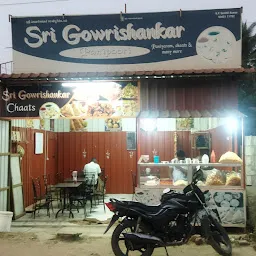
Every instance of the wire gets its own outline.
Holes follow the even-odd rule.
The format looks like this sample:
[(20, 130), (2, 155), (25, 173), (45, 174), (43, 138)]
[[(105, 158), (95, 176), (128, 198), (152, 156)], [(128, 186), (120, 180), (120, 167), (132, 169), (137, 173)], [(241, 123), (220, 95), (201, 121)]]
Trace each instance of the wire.
[(25, 2), (9, 3), (0, 3), (0, 6), (5, 6), (20, 5), (35, 4), (50, 3), (59, 2), (63, 2), (65, 1), (66, 2), (70, 0), (44, 0), (46, 1), (41, 1)]

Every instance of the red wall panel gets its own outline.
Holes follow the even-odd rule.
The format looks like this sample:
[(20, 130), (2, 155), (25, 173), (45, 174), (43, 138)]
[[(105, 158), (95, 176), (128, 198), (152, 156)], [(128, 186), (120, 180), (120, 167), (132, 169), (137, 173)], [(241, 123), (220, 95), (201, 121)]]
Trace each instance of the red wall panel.
[[(32, 178), (40, 177), (43, 191), (44, 191), (43, 180), (43, 176), (45, 171), (50, 174), (50, 179), (53, 184), (54, 178), (57, 168), (56, 160), (57, 158), (56, 152), (57, 140), (56, 134), (52, 132), (47, 132), (42, 130), (38, 130), (27, 128), (21, 128), (13, 127), (12, 129), (20, 132), (21, 136), (21, 142), (17, 143), (24, 148), (25, 154), (21, 161), (21, 170), (23, 183), (24, 201), (26, 207), (33, 203)], [(35, 140), (34, 140), (36, 131), (44, 134), (44, 154), (35, 154)], [(12, 152), (15, 153), (17, 152), (17, 144), (13, 142), (12, 147)], [(48, 149), (47, 147), (47, 143), (45, 143), (48, 137)], [(47, 160), (47, 149), (48, 151), (48, 156), (49, 160)]]
[[(104, 169), (105, 173), (108, 177), (107, 186), (107, 193), (132, 193), (132, 189), (131, 170), (136, 171), (136, 150), (134, 153), (132, 159), (126, 148), (126, 132), (73, 132), (69, 133), (58, 133), (58, 170), (63, 170), (64, 176), (66, 178), (71, 177), (71, 170), (77, 170), (79, 171), (83, 169), (85, 164), (89, 162), (92, 157), (96, 157), (102, 169)], [(86, 157), (83, 156), (83, 151), (86, 152)], [(107, 158), (107, 152), (109, 152), (109, 158)]]
[[(156, 150), (158, 155), (160, 156), (160, 161), (169, 161), (173, 158), (175, 157), (174, 154), (174, 138), (175, 132), (173, 131), (160, 131), (148, 132), (141, 130), (139, 130), (139, 146), (138, 144), (139, 150), (141, 155), (149, 155), (150, 157), (150, 161), (153, 161), (153, 151)], [(188, 131), (180, 131), (178, 132), (177, 133), (177, 150), (181, 149), (185, 151), (186, 155), (189, 156), (191, 155), (191, 143), (190, 132)]]
[(141, 111), (152, 110), (194, 110), (200, 110), (198, 111), (207, 110), (228, 108), (231, 109), (237, 109), (238, 105), (237, 88), (237, 83), (231, 79), (226, 77), (217, 78), (219, 77), (211, 78), (201, 77), (177, 79), (176, 78), (170, 79), (145, 79), (141, 81), (141, 92), (140, 96), (141, 102)]
[(211, 135), (212, 139), (212, 150), (214, 150), (216, 158), (216, 162), (217, 161), (220, 159), (221, 155), (227, 152), (228, 151), (232, 151), (232, 142), (231, 137), (225, 126), (220, 126), (218, 127), (210, 130)]

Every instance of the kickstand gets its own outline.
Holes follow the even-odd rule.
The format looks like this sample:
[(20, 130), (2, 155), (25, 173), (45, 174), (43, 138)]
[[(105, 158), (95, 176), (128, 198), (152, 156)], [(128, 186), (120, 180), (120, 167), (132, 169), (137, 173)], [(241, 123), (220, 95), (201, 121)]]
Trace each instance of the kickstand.
[(166, 255), (169, 256), (166, 246), (165, 247)]

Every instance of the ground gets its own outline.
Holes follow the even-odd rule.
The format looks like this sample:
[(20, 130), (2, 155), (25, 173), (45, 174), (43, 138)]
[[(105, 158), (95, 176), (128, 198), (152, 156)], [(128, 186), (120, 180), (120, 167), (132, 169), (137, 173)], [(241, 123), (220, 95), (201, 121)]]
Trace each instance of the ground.
[[(0, 256), (34, 255), (39, 256), (50, 256), (54, 255), (71, 256), (102, 256), (113, 255), (110, 242), (110, 237), (111, 233), (104, 237), (100, 236), (102, 229), (92, 233), (99, 235), (91, 236), (87, 236), (86, 232), (81, 235), (81, 239), (75, 240), (77, 241), (57, 238), (54, 230), (44, 229), (33, 229), (30, 231), (23, 228), (25, 232), (0, 233)], [(176, 255), (180, 256), (183, 255), (198, 256), (200, 250), (200, 256), (215, 256), (219, 255), (208, 245), (196, 246), (195, 243), (178, 247), (169, 247), (168, 249), (169, 255)], [(255, 256), (255, 251), (250, 245), (245, 247), (234, 247), (233, 252), (233, 256), (238, 256), (242, 255), (251, 256)], [(166, 255), (163, 249), (156, 249), (153, 255), (162, 256)], [(72, 230), (72, 228), (66, 228), (66, 230)], [(90, 230), (93, 230), (92, 226)]]

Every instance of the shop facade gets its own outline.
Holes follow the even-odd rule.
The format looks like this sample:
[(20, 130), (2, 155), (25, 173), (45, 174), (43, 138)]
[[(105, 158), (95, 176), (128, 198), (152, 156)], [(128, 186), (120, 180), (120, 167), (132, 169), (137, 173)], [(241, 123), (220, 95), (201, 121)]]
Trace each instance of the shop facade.
[[(221, 10), (194, 11), (163, 13), (107, 15), (100, 16), (100, 23), (94, 26), (99, 19), (97, 15), (75, 16), (12, 18), (12, 25), (14, 56), (14, 70), (20, 74), (1, 75), (1, 117), (12, 121), (12, 153), (20, 153), (25, 206), (30, 205), (33, 200), (31, 178), (49, 174), (54, 185), (56, 173), (62, 173), (65, 178), (70, 178), (72, 170), (82, 171), (83, 167), (92, 157), (96, 157), (105, 174), (109, 177), (107, 185), (107, 193), (133, 193), (132, 173), (137, 175), (136, 196), (138, 200), (150, 204), (156, 204), (164, 187), (173, 187), (173, 181), (168, 171), (168, 162), (175, 157), (177, 150), (183, 149), (189, 158), (193, 158), (214, 152), (216, 163), (226, 151), (233, 151), (243, 159), (243, 141), (242, 114), (238, 112), (237, 95), (237, 79), (241, 73), (248, 72), (241, 68), (241, 9), (224, 10), (233, 15), (223, 19)], [(239, 208), (237, 226), (245, 225), (245, 207), (244, 194), (245, 184), (243, 164), (236, 166), (224, 166), (222, 173), (233, 170), (240, 178), (239, 185), (225, 187), (226, 176), (219, 186), (209, 185), (211, 191), (224, 201), (224, 197), (231, 198), (226, 204), (230, 205), (231, 200), (236, 200), (233, 210)], [(158, 155), (163, 163), (152, 168), (148, 174), (147, 163), (141, 163), (142, 155), (149, 155), (149, 162), (153, 162), (153, 156)], [(145, 187), (140, 176), (151, 176), (156, 171), (161, 184)], [(232, 135), (226, 130), (228, 118), (236, 119), (237, 129), (232, 130)], [(205, 138), (207, 145), (197, 145), (197, 138)], [(238, 199), (234, 198), (231, 191), (236, 191)], [(92, 24), (89, 29), (83, 24)], [(207, 20), (207, 24), (202, 22), (202, 18)], [(230, 214), (229, 209), (222, 214)]]

